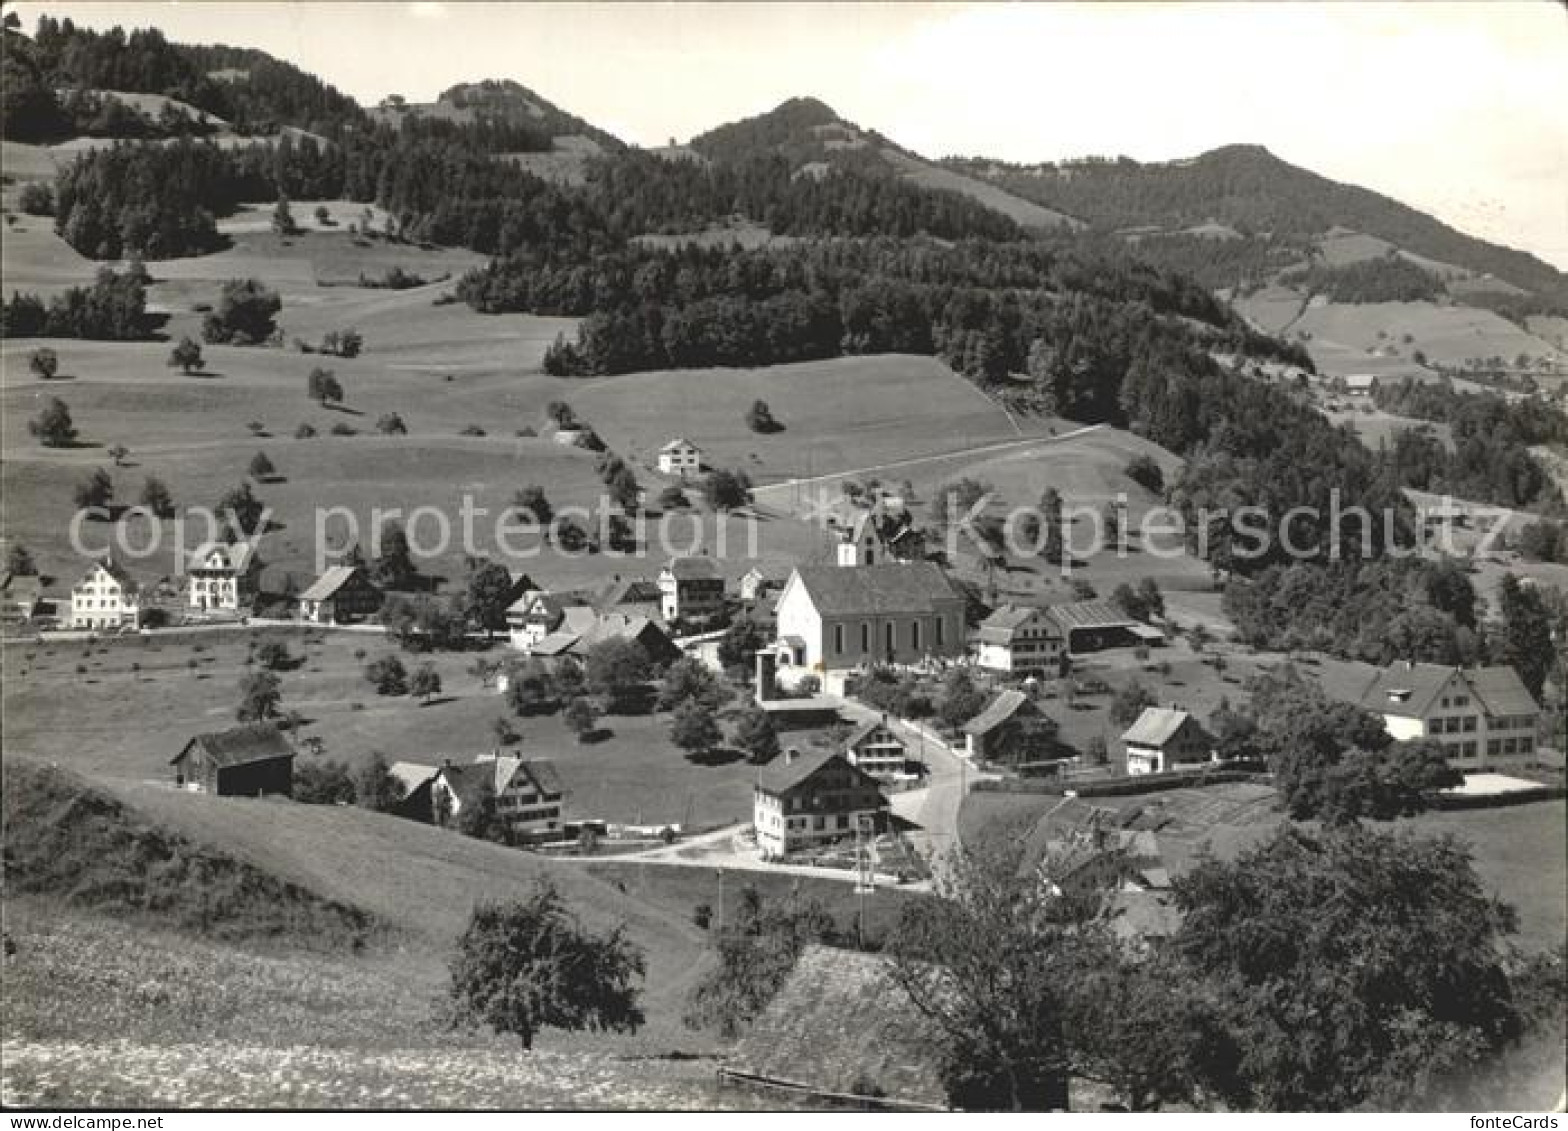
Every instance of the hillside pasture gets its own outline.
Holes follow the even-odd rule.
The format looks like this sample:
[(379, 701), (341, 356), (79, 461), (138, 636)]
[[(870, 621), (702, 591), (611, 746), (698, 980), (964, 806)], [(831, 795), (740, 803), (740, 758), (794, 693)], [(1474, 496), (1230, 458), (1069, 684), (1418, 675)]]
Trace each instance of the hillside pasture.
[(925, 161), (892, 147), (883, 147), (881, 154), (906, 180), (922, 188), (953, 193), (967, 197), (989, 209), (1011, 219), (1023, 227), (1044, 230), (1077, 230), (1085, 226), (1081, 220), (1014, 195), (996, 185), (967, 176), (952, 169)]

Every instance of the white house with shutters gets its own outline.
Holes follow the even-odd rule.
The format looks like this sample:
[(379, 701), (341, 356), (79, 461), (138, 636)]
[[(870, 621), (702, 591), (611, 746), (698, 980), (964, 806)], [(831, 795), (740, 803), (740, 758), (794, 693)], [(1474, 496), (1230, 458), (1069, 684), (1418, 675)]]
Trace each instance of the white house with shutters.
[(700, 473), (702, 458), (702, 452), (696, 445), (682, 437), (678, 437), (663, 445), (658, 454), (657, 465), (660, 472), (667, 475), (678, 475), (683, 477)]
[(142, 611), (140, 586), (126, 571), (107, 556), (98, 563), (72, 588), (70, 626), (74, 629), (112, 629), (138, 626)]
[(189, 558), (187, 568), (189, 579), (187, 590), (189, 606), (193, 609), (206, 610), (236, 611), (253, 595), (257, 561), (253, 546), (244, 542), (229, 544), (213, 542), (199, 547)]
[(1441, 743), (1449, 760), (1457, 766), (1474, 765), (1483, 760), (1532, 755), (1536, 746), (1540, 707), (1511, 666), (1494, 666), (1470, 669), (1443, 665), (1401, 662), (1377, 671), (1355, 699), (1361, 707), (1382, 717), (1389, 734), (1397, 740), (1430, 739)]

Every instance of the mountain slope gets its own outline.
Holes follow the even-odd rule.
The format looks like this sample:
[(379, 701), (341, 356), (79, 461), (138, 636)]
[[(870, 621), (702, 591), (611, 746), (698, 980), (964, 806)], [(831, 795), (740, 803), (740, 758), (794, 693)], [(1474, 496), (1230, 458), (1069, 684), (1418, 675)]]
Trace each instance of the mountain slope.
[(767, 113), (720, 126), (694, 138), (684, 150), (715, 161), (739, 162), (761, 154), (782, 154), (799, 173), (819, 174), (829, 168), (845, 168), (893, 174), (921, 187), (963, 195), (1025, 227), (1043, 230), (1081, 227), (1077, 219), (960, 172), (937, 165), (901, 147), (875, 131), (865, 129), (838, 116), (833, 109), (815, 98), (792, 98)]
[(562, 109), (516, 81), (491, 79), (455, 85), (442, 92), (434, 103), (408, 103), (394, 95), (369, 112), (372, 119), (396, 126), (411, 118), (484, 126), (501, 133), (513, 133), (521, 144), (506, 147), (524, 151), (548, 151), (558, 138), (586, 138), (599, 151), (620, 151), (626, 145), (611, 134)]
[(1023, 166), (979, 159), (949, 159), (943, 165), (1045, 206), (1067, 212), (1105, 230), (1150, 229), (1170, 233), (1214, 222), (1230, 226), (1245, 235), (1268, 235), (1277, 240), (1311, 242), (1344, 230), (1369, 234), (1412, 254), (1505, 282), (1554, 304), (1568, 305), (1568, 276), (1531, 254), (1468, 236), (1424, 213), (1371, 190), (1334, 181), (1281, 160), (1261, 146), (1232, 145), (1183, 161), (1143, 164), (1125, 158)]

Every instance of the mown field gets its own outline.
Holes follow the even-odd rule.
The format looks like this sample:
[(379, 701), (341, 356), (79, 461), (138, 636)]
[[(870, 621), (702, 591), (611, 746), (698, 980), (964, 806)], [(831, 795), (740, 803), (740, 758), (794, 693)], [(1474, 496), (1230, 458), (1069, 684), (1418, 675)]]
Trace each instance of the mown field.
[[(733, 752), (695, 760), (669, 741), (669, 713), (607, 716), (601, 720), (602, 738), (580, 744), (557, 715), (516, 718), (502, 697), (469, 672), (474, 654), (404, 655), (378, 634), (317, 633), (288, 629), (258, 633), (237, 631), (7, 647), (3, 701), (7, 754), (52, 761), (99, 779), (163, 788), (171, 780), (167, 763), (191, 735), (231, 727), (248, 646), (253, 640), (280, 639), (303, 664), (280, 674), (285, 709), (297, 710), (307, 720), (302, 735), (322, 739), (326, 757), (358, 764), (375, 750), (394, 760), (439, 763), (444, 757), (465, 762), (495, 746), (494, 721), (506, 716), (520, 735), (523, 755), (554, 760), (569, 791), (565, 814), (628, 823), (677, 823), (710, 827), (749, 819), (755, 768)], [(427, 657), (442, 677), (443, 693), (427, 705), (405, 696), (379, 697), (362, 673), (367, 661), (398, 652), (409, 669)], [(497, 644), (490, 658), (503, 656), (505, 644)]]

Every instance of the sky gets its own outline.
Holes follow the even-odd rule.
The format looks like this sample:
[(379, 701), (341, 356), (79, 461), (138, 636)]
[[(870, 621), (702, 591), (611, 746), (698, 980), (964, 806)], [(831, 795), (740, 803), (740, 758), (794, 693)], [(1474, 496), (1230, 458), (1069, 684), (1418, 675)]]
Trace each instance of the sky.
[(1094, 154), (1154, 161), (1187, 157), (1228, 143), (1259, 143), (1294, 164), (1393, 196), (1472, 234), (1524, 249), (1568, 270), (1568, 10), (1552, 2), (940, 4), (910, 3), (162, 3), (14, 3), (28, 31), (40, 11), (93, 27), (157, 25), (170, 39), (259, 47), (315, 73), (369, 105), (392, 93), (425, 102), (456, 82), (508, 77), (628, 141), (651, 147), (767, 110), (791, 96), (817, 96), (849, 119), (931, 158), (958, 153), (1031, 163)]

